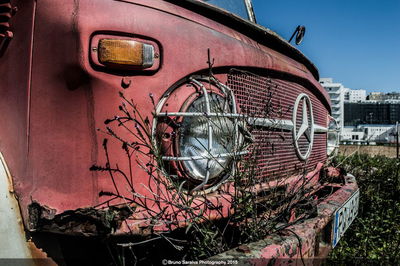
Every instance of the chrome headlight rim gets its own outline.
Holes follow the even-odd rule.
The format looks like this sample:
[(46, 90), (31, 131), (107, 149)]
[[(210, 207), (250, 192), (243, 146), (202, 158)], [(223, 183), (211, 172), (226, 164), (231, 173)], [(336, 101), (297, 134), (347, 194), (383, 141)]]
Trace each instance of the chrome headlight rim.
[[(216, 190), (226, 183), (233, 180), (232, 179), (238, 168), (235, 163), (217, 178), (214, 180), (208, 180), (199, 184), (199, 180), (192, 180), (191, 175), (188, 174), (185, 168), (181, 167), (182, 158), (176, 141), (178, 137), (179, 125), (183, 118), (191, 115), (183, 112), (187, 109), (182, 106), (188, 106), (196, 97), (192, 96), (193, 92), (214, 93), (218, 94), (228, 99), (232, 109), (232, 113), (228, 114), (221, 114), (221, 116), (229, 117), (234, 121), (236, 138), (234, 140), (234, 151), (232, 155), (233, 162), (237, 162), (238, 158), (248, 153), (247, 146), (248, 146), (244, 140), (243, 135), (239, 129), (240, 125), (246, 126), (246, 120), (238, 120), (241, 116), (238, 112), (238, 108), (236, 104), (236, 99), (231, 89), (215, 78), (202, 75), (193, 75), (179, 81), (170, 87), (161, 97), (156, 106), (152, 129), (152, 141), (160, 152), (161, 166), (162, 173), (173, 180), (181, 183), (186, 182), (182, 189), (192, 194), (197, 194), (210, 193)], [(161, 136), (163, 132), (172, 137), (165, 141)], [(242, 147), (241, 143), (245, 144)]]

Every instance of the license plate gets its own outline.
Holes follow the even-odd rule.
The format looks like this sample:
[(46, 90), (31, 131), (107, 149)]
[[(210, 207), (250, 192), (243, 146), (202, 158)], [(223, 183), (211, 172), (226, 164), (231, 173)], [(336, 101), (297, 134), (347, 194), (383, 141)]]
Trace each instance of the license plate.
[(354, 220), (358, 213), (359, 199), (359, 190), (357, 190), (340, 208), (336, 210), (334, 214), (333, 231), (333, 238), (332, 247), (335, 247), (350, 225)]

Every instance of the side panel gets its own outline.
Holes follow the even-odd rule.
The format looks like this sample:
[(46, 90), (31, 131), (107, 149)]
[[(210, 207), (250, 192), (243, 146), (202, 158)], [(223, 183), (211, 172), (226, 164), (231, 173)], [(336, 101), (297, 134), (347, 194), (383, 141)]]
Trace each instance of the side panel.
[[(29, 150), (26, 175), (15, 176), (16, 187), (20, 196), (20, 201), (25, 223), (32, 229), (37, 225), (28, 223), (39, 217), (29, 216), (29, 206), (36, 202), (46, 210), (44, 214), (49, 219), (68, 210), (91, 207), (102, 203), (105, 199), (99, 196), (100, 191), (113, 191), (113, 183), (106, 174), (88, 171), (93, 164), (104, 165), (105, 159), (102, 143), (106, 135), (96, 130), (105, 128), (104, 121), (118, 114), (118, 107), (122, 101), (118, 94), (121, 89), (121, 81), (124, 76), (132, 83), (124, 92), (127, 98), (133, 100), (143, 115), (151, 117), (152, 108), (149, 93), (158, 101), (166, 90), (180, 79), (193, 73), (207, 69), (207, 49), (215, 59), (215, 67), (254, 67), (266, 72), (271, 71), (288, 74), (307, 85), (307, 89), (322, 101), (326, 103), (325, 95), (318, 83), (303, 65), (264, 46), (224, 26), (184, 9), (162, 1), (137, 1), (141, 4), (104, 0), (64, 1), (42, 0), (37, 3), (33, 52), (33, 66), (30, 108)], [(161, 67), (159, 71), (146, 76), (138, 72), (121, 72), (102, 71), (95, 69), (90, 62), (90, 38), (97, 33), (105, 33), (114, 35), (137, 36), (154, 40), (161, 45)], [(127, 161), (118, 141), (110, 141), (109, 152), (113, 163), (118, 162), (120, 169), (126, 169)], [(132, 170), (135, 174), (135, 185), (138, 192), (146, 193), (142, 184), (148, 183), (148, 177), (139, 166), (134, 165)], [(129, 191), (123, 181), (118, 180), (117, 185), (122, 193), (129, 195)]]
[(14, 37), (5, 53), (0, 59), (0, 150), (6, 159), (15, 183), (19, 187), (24, 186), (27, 160), (29, 132), (28, 128), (29, 120), (29, 110), (32, 54), (31, 50), (32, 44), (32, 37), (34, 25), (33, 21), (35, 9), (35, 1), (12, 1), (13, 6), (18, 6), (18, 11), (14, 17), (12, 17), (10, 22), (11, 26), (10, 30), (14, 32)]

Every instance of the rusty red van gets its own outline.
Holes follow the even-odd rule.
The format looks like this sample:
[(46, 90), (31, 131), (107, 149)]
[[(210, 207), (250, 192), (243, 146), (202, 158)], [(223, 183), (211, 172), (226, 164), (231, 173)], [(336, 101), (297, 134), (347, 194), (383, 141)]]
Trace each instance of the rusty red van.
[[(72, 1), (32, 0), (0, 0), (0, 147), (2, 163), (0, 210), (2, 214), (0, 225), (1, 244), (0, 258), (33, 258), (46, 256), (38, 247), (51, 254), (42, 243), (47, 238), (56, 246), (57, 237), (69, 237), (70, 243), (82, 238), (143, 236), (155, 231), (171, 230), (167, 222), (149, 228), (148, 219), (137, 199), (154, 200), (177, 189), (166, 186), (155, 190), (153, 172), (180, 183), (179, 191), (194, 204), (200, 202), (219, 207), (198, 211), (215, 219), (226, 218), (233, 212), (231, 207), (236, 175), (246, 171), (242, 163), (250, 158), (254, 164), (252, 178), (257, 181), (250, 189), (255, 193), (278, 188), (287, 191), (298, 186), (300, 180), (307, 180), (307, 197), (315, 200), (317, 211), (315, 215), (287, 227), (297, 235), (288, 235), (280, 241), (274, 240), (269, 245), (251, 244), (251, 251), (245, 257), (260, 259), (324, 256), (338, 241), (356, 215), (359, 195), (354, 177), (326, 166), (328, 154), (336, 145), (337, 133), (330, 126), (330, 101), (328, 95), (318, 82), (318, 70), (300, 51), (274, 32), (257, 24), (250, 0), (223, 1), (169, 0), (76, 0)], [(168, 213), (170, 220), (173, 207), (154, 203), (149, 211)], [(175, 223), (173, 228), (188, 226), (185, 221)], [(233, 259), (242, 254), (230, 251)], [(175, 218), (187, 215), (184, 209)], [(294, 212), (291, 221), (297, 220)], [(129, 127), (124, 121), (133, 122)]]

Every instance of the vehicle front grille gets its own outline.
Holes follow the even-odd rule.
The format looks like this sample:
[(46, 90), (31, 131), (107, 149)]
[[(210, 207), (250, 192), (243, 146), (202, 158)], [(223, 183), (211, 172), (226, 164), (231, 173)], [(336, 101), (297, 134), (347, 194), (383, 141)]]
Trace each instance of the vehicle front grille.
[[(228, 75), (227, 84), (234, 92), (240, 111), (250, 117), (269, 118), (275, 120), (292, 120), (294, 105), (298, 96), (302, 93), (306, 93), (310, 97), (312, 104), (314, 120), (314, 124), (324, 127), (326, 127), (328, 111), (322, 103), (313, 93), (302, 86), (296, 83), (280, 79), (256, 75), (251, 73), (233, 69)], [(326, 133), (314, 133), (314, 141), (310, 156), (306, 161), (300, 160), (296, 153), (292, 131), (281, 129), (252, 126), (249, 129), (253, 137), (254, 142), (249, 148), (250, 153), (247, 158), (254, 162), (254, 174), (261, 179), (273, 179), (300, 173), (301, 171), (305, 170), (309, 171), (315, 168), (318, 162), (324, 162), (326, 159)], [(307, 143), (306, 137), (301, 137), (299, 141), (300, 150), (304, 151)], [(298, 117), (303, 112), (299, 112)]]

